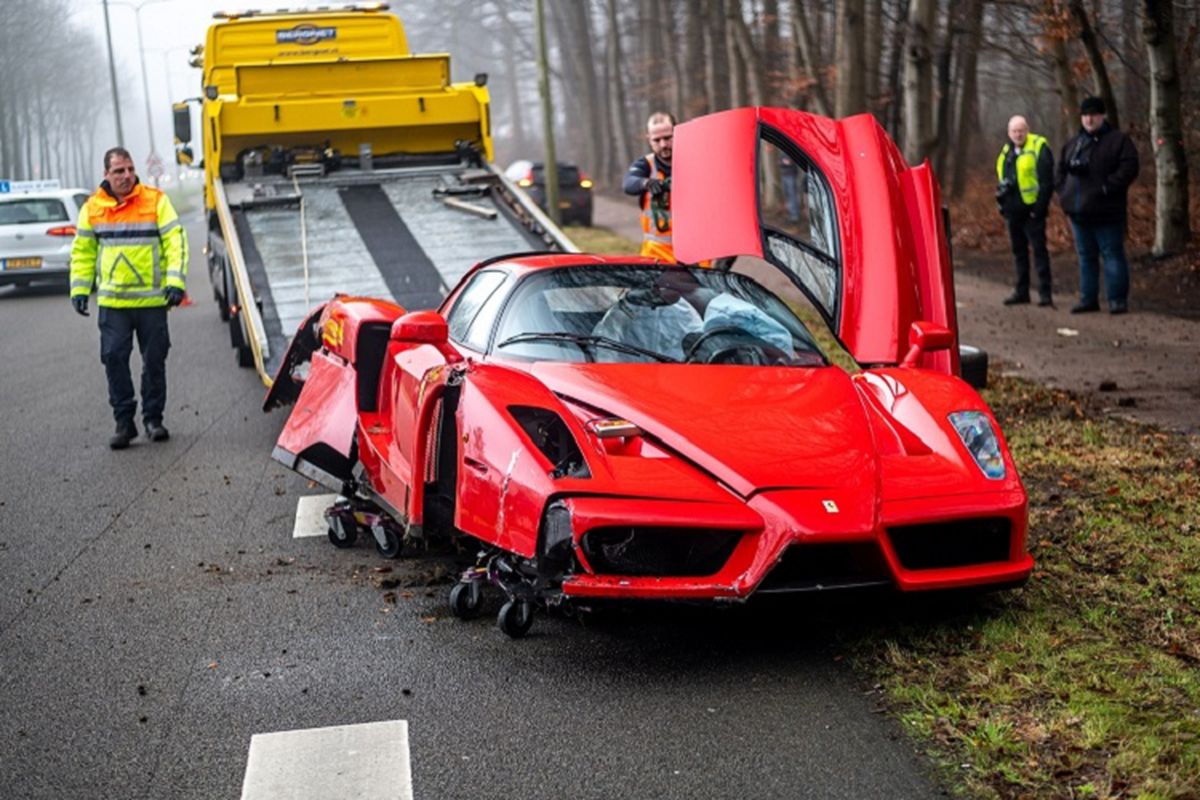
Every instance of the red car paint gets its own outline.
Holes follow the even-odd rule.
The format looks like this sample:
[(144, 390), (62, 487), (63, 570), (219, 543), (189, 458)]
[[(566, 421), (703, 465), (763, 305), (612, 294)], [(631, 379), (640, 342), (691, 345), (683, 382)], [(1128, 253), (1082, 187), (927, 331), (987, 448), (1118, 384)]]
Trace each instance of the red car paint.
[[(834, 122), (780, 109), (738, 109), (678, 126), (674, 193), (676, 254), (685, 262), (754, 254), (803, 280), (767, 242), (781, 233), (764, 221), (756, 173), (762, 131), (795, 149), (830, 188), (836, 207), (836, 269), (840, 271), (830, 319), (834, 332), (865, 368), (852, 374), (825, 363), (798, 332), (795, 353), (779, 352), (759, 336), (714, 351), (705, 364), (693, 345), (686, 361), (593, 342), (601, 326), (543, 331), (533, 325), (500, 335), (510, 319), (534, 319), (531, 298), (540, 297), (553, 318), (583, 317), (617, 280), (655, 280), (655, 303), (633, 303), (635, 288), (622, 289), (619, 299), (659, 314), (682, 306), (658, 286), (664, 273), (697, 275), (708, 292), (721, 285), (782, 318), (760, 288), (709, 269), (654, 265), (646, 259), (581, 255), (517, 256), (475, 266), (437, 312), (414, 312), (370, 299), (336, 297), (301, 327), (264, 407), (296, 404), (274, 454), (286, 466), (385, 512), (406, 537), (465, 536), (505, 560), (520, 585), (498, 579), (514, 602), (560, 602), (584, 598), (743, 599), (758, 591), (789, 591), (884, 583), (903, 591), (1018, 584), (1029, 576), (1026, 495), (998, 425), (977, 393), (957, 377), (953, 292), (937, 185), (927, 166), (911, 169), (869, 116)], [(987, 476), (949, 419), (964, 411), (991, 433), (993, 477)]]

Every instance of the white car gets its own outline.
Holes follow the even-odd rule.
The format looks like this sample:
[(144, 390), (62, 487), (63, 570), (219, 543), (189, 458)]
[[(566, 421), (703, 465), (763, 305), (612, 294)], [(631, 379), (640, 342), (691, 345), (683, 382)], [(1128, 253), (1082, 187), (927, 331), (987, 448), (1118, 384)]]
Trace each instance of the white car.
[(35, 282), (50, 281), (63, 284), (69, 283), (70, 256), (79, 214), (90, 193), (82, 189), (59, 189), (15, 194), (0, 194), (0, 286), (12, 285), (25, 286)]

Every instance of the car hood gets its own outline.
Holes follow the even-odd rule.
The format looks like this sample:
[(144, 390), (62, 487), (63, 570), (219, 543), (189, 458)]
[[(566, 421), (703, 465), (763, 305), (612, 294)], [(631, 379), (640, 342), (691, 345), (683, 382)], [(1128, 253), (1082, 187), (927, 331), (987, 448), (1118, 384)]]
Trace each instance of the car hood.
[(745, 498), (765, 489), (832, 488), (875, 491), (878, 469), (867, 415), (849, 375), (835, 367), (804, 369), (685, 365), (588, 365), (543, 363), (532, 366), (531, 373), (558, 395), (636, 423), (646, 434), (713, 475)]

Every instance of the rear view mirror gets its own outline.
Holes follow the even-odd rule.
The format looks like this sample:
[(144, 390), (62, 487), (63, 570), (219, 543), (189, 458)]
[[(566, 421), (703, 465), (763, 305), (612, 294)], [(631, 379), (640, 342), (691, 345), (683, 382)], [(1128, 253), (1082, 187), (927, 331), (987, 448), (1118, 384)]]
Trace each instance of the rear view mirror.
[(919, 320), (912, 323), (909, 338), (909, 349), (901, 364), (904, 368), (917, 366), (924, 354), (948, 349), (954, 346), (955, 337), (954, 332), (944, 326), (931, 322)]
[(408, 313), (397, 319), (392, 325), (390, 333), (391, 341), (419, 344), (428, 344), (433, 346), (441, 353), (448, 363), (456, 363), (461, 361), (462, 357), (449, 342), (447, 321), (435, 311), (426, 310)]
[(390, 334), (390, 339), (394, 341), (402, 341), (436, 345), (448, 341), (448, 326), (444, 318), (432, 311), (419, 311), (403, 315), (393, 323)]
[(185, 102), (173, 104), (174, 132), (175, 143), (177, 147), (190, 145), (192, 136), (192, 132), (190, 106)]

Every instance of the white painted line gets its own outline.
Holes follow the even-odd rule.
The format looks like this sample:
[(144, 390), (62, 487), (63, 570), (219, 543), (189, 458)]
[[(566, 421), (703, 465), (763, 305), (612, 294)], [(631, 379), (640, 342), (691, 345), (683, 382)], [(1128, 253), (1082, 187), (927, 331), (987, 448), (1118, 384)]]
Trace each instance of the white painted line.
[(405, 719), (353, 725), (258, 734), (252, 736), (242, 792), (242, 800), (263, 800), (281, 798), (293, 800), (347, 800), (351, 798), (409, 800), (413, 798), (407, 727)]
[(337, 498), (337, 494), (321, 494), (301, 497), (298, 502), (293, 532), (293, 538), (302, 538), (328, 535), (328, 524), (323, 515), (324, 511), (332, 505)]

